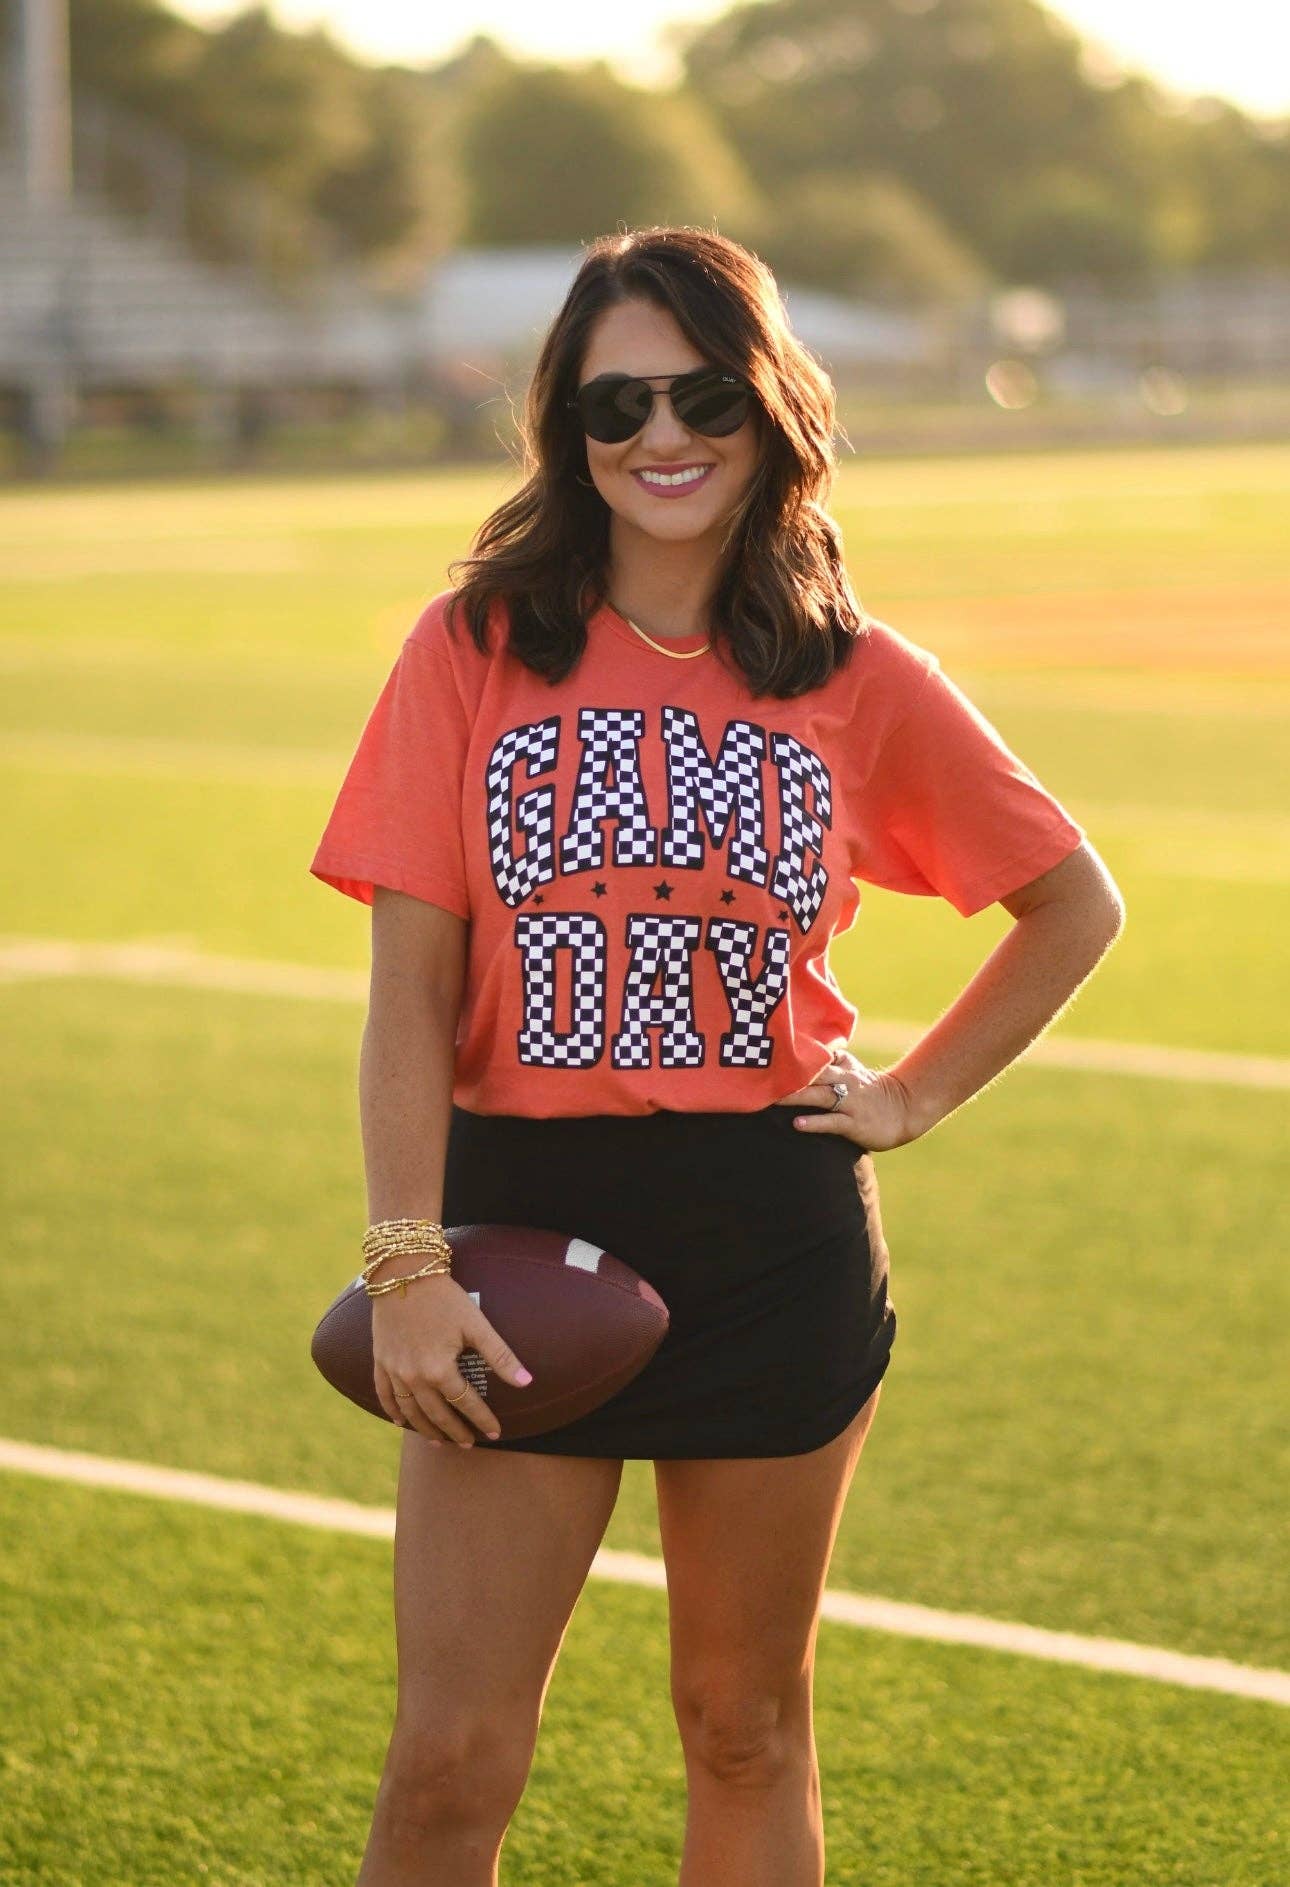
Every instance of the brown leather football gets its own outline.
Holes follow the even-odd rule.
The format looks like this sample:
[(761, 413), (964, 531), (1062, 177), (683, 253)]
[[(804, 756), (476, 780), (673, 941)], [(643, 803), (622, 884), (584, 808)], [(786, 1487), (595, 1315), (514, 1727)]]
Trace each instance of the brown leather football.
[[(587, 1240), (555, 1230), (489, 1223), (444, 1227), (452, 1252), (452, 1274), (534, 1378), (524, 1388), (495, 1373), (474, 1348), (459, 1353), (458, 1369), (496, 1415), (503, 1439), (536, 1435), (575, 1419), (605, 1402), (644, 1368), (667, 1333), (670, 1312), (657, 1291), (629, 1266)], [(328, 1382), (364, 1410), (391, 1421), (375, 1392), (371, 1304), (360, 1273), (339, 1293), (318, 1322), (311, 1344), (312, 1359)]]

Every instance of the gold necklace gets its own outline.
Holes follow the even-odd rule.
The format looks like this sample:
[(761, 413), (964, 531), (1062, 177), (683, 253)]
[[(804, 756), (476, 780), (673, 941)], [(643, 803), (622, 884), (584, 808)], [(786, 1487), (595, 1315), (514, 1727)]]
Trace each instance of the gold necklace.
[(664, 644), (652, 638), (631, 619), (624, 616), (623, 618), (636, 633), (652, 647), (673, 659), (690, 659), (701, 655), (713, 647), (709, 640), (696, 649), (683, 651), (667, 648)]

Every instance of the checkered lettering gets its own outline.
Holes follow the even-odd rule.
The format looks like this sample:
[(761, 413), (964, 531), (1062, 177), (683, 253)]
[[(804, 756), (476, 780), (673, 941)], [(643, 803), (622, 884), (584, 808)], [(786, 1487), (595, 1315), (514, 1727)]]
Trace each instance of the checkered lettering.
[(663, 706), (662, 725), (668, 778), (669, 820), (663, 831), (663, 864), (678, 869), (701, 869), (704, 863), (704, 841), (700, 828), (700, 813), (713, 843), (720, 843), (733, 824), (726, 865), (729, 877), (764, 886), (770, 857), (765, 844), (765, 804), (761, 767), (766, 753), (766, 731), (750, 721), (728, 722), (715, 763), (709, 756), (695, 713), (685, 707)]
[[(782, 838), (771, 881), (771, 894), (789, 905), (802, 932), (809, 930), (824, 900), (830, 876), (821, 863), (807, 871), (805, 856), (808, 850), (822, 858), (825, 826), (832, 826), (831, 775), (821, 758), (794, 737), (775, 731), (771, 738), (772, 755), (779, 777)], [(812, 787), (816, 818), (806, 805), (806, 785)]]
[[(486, 769), (489, 852), (494, 884), (507, 905), (520, 906), (537, 886), (554, 880), (555, 788), (549, 784), (515, 796), (514, 779), (517, 763), (524, 760), (529, 778), (556, 767), (561, 717), (553, 716), (544, 721), (521, 725), (502, 734), (491, 749)], [(515, 825), (527, 836), (523, 852), (517, 858), (514, 847)]]
[(564, 875), (604, 869), (604, 820), (615, 820), (613, 862), (616, 867), (656, 863), (656, 834), (651, 825), (640, 764), (639, 745), (645, 730), (645, 716), (642, 710), (586, 707), (579, 709), (578, 730), (583, 745), (567, 830), (561, 844), (560, 865)]
[[(556, 771), (563, 717), (559, 714), (513, 727), (496, 740), (487, 760), (486, 797), (490, 865), (498, 894), (515, 911), (513, 937), (519, 961), (520, 1024), (514, 1038), (519, 1063), (548, 1069), (589, 1070), (609, 1055), (614, 1070), (701, 1069), (716, 1048), (721, 1068), (764, 1069), (773, 1061), (772, 1019), (789, 994), (793, 937), (812, 928), (831, 884), (823, 850), (833, 821), (831, 773), (819, 755), (790, 734), (743, 719), (727, 719), (719, 741), (707, 741), (693, 708), (664, 704), (658, 730), (642, 708), (579, 705), (577, 711), (578, 763), (566, 819), (554, 779), (520, 788)], [(641, 745), (650, 732), (661, 732), (668, 804), (665, 824), (651, 823)], [(621, 879), (637, 908), (621, 919), (594, 907), (612, 888), (608, 873), (643, 866), (657, 875)], [(778, 832), (769, 811), (768, 756), (778, 790)], [(680, 872), (694, 873), (689, 885), (670, 882)], [(566, 901), (589, 906), (585, 910), (555, 908)]]
[(769, 1067), (774, 1044), (766, 1031), (769, 1019), (786, 994), (789, 982), (790, 936), (786, 928), (766, 928), (762, 972), (755, 983), (750, 980), (750, 967), (759, 927), (727, 919), (713, 920), (708, 924), (707, 947), (713, 954), (731, 1018), (731, 1028), (720, 1035), (720, 1062), (723, 1067)]
[[(516, 1037), (519, 1062), (551, 1068), (582, 1069), (594, 1066), (604, 1053), (607, 943), (604, 925), (592, 913), (554, 912), (540, 914), (519, 914), (515, 924), (515, 939), (520, 955), (522, 982), (522, 1024)], [(561, 951), (569, 952), (571, 993), (568, 1029), (558, 1029), (556, 1009), (557, 973)]]
[(705, 1041), (694, 1025), (693, 954), (702, 932), (699, 918), (646, 912), (628, 914), (625, 939), (631, 953), (624, 981), (621, 1026), (612, 1038), (611, 1057), (614, 1068), (648, 1068), (653, 1065), (650, 1030), (659, 1029), (659, 1066), (666, 1068), (703, 1066)]

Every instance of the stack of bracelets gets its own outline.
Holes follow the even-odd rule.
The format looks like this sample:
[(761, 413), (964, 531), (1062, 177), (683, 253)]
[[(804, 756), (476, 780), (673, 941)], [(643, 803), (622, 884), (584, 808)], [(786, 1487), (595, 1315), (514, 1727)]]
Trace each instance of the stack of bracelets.
[[(382, 1220), (370, 1226), (362, 1238), (362, 1249), (366, 1262), (361, 1273), (366, 1294), (373, 1297), (396, 1290), (406, 1296), (406, 1284), (419, 1278), (450, 1272), (452, 1252), (442, 1225), (436, 1221), (414, 1218)], [(412, 1255), (430, 1253), (430, 1261), (420, 1269), (391, 1278), (379, 1284), (372, 1284), (371, 1279), (378, 1266), (391, 1256)]]

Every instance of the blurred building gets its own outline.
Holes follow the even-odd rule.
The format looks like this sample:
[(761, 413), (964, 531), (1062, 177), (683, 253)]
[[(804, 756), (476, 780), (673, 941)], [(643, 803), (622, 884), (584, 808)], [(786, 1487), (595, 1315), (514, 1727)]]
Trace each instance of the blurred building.
[[(478, 351), (508, 358), (534, 354), (580, 263), (581, 251), (576, 247), (536, 246), (465, 250), (444, 256), (426, 272), (419, 299), (419, 334), (426, 357), (442, 364)], [(890, 313), (786, 282), (782, 289), (795, 332), (809, 348), (836, 364), (904, 365), (924, 358), (928, 346), (924, 323), (915, 315)]]

